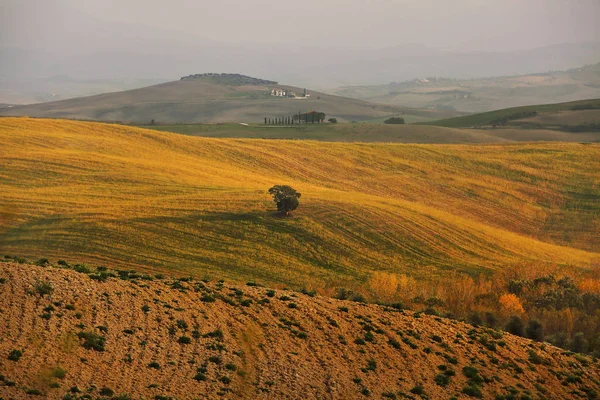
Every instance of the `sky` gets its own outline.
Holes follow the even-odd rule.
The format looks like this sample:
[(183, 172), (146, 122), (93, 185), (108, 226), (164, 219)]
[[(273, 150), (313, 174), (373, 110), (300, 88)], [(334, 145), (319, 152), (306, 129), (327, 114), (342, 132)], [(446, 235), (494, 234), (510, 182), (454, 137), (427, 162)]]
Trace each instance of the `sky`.
[(600, 0), (305, 0), (301, 1), (279, 0), (85, 0), (0, 0), (0, 34), (4, 36), (42, 35), (53, 27), (70, 25), (75, 22), (70, 12), (54, 18), (52, 24), (26, 23), (31, 19), (42, 18), (53, 8), (72, 9), (104, 21), (143, 25), (179, 32), (205, 39), (236, 44), (251, 43), (308, 44), (323, 47), (377, 48), (413, 44), (423, 45), (435, 49), (467, 51), (507, 51), (532, 48), (568, 42), (600, 40)]

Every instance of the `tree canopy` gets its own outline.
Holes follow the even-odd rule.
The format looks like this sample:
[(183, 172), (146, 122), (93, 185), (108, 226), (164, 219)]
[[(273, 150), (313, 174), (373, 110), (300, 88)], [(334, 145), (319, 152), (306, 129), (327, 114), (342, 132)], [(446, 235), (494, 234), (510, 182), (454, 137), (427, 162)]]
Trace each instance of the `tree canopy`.
[(269, 194), (272, 195), (273, 199), (277, 206), (277, 210), (283, 214), (288, 215), (292, 211), (296, 209), (299, 205), (299, 198), (301, 197), (301, 193), (299, 193), (294, 189), (287, 185), (275, 185), (268, 190)]

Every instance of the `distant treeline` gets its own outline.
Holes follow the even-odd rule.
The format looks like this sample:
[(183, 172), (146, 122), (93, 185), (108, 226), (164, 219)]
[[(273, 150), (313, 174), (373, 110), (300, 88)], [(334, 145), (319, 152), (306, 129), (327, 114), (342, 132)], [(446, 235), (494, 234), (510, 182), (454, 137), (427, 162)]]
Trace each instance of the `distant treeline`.
[(204, 73), (202, 74), (196, 74), (185, 76), (180, 79), (181, 81), (188, 80), (193, 80), (207, 78), (214, 82), (229, 85), (241, 86), (242, 85), (255, 85), (278, 84), (278, 82), (274, 81), (251, 77), (239, 74), (221, 73)]
[(502, 126), (507, 125), (509, 121), (538, 116), (537, 115), (537, 111), (522, 111), (524, 112), (519, 112), (504, 116), (490, 121), (490, 124), (495, 127), (498, 126)]
[[(325, 113), (316, 111), (310, 111), (305, 113), (299, 113), (292, 116), (269, 118), (271, 117), (265, 117), (264, 120), (265, 125), (290, 125), (302, 123), (320, 123), (325, 121), (326, 115)], [(329, 122), (335, 123), (338, 121), (333, 122), (334, 118), (331, 118)]]
[(404, 118), (400, 117), (391, 117), (385, 120), (384, 119), (384, 124), (405, 124), (405, 122)]
[(572, 107), (571, 110), (577, 111), (580, 110), (587, 110), (600, 109), (600, 105), (598, 104), (593, 104), (589, 103), (587, 104), (579, 104)]

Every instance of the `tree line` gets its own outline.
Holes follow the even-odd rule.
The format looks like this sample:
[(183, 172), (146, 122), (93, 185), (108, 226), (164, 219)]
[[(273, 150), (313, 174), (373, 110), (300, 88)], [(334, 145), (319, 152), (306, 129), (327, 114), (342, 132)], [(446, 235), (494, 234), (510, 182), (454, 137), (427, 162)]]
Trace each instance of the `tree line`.
[(291, 116), (279, 117), (270, 118), (272, 117), (264, 117), (264, 125), (289, 125), (315, 123), (321, 123), (325, 121), (326, 115), (325, 113), (316, 111), (309, 111), (304, 113), (298, 112), (299, 113)]

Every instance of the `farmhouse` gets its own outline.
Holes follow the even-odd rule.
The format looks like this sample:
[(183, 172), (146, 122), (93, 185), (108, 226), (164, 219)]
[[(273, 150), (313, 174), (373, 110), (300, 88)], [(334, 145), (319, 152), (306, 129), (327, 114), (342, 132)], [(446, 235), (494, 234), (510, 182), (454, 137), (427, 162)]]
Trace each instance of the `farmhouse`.
[(304, 93), (303, 94), (299, 96), (294, 92), (290, 90), (286, 89), (280, 89), (276, 88), (271, 90), (270, 95), (271, 93), (271, 96), (281, 97), (285, 97), (299, 99), (307, 98), (311, 95), (306, 93), (306, 89), (304, 89)]
[(293, 92), (286, 89), (273, 89), (271, 90), (271, 94), (272, 96), (281, 97), (296, 97), (296, 94)]

